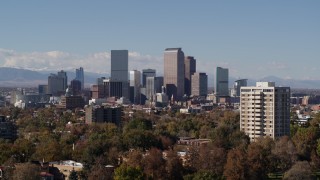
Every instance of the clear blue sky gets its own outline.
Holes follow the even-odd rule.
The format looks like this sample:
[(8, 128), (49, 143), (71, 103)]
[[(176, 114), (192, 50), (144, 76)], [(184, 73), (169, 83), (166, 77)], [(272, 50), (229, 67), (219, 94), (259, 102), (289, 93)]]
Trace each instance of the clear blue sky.
[[(0, 2), (0, 66), (20, 66), (28, 69), (47, 58), (46, 64), (51, 64), (52, 68), (59, 64), (57, 68), (77, 66), (75, 62), (79, 60), (84, 68), (92, 71), (94, 63), (100, 67), (106, 66), (106, 72), (110, 71), (107, 64), (103, 64), (103, 58), (109, 56), (100, 54), (102, 59), (90, 64), (85, 61), (102, 52), (108, 52), (112, 49), (126, 49), (137, 54), (130, 61), (132, 68), (140, 68), (139, 60), (156, 68), (162, 73), (163, 69), (162, 60), (164, 48), (173, 47), (182, 47), (185, 54), (194, 56), (198, 63), (198, 70), (212, 74), (216, 66), (222, 66), (230, 69), (230, 76), (245, 78), (259, 78), (270, 75), (286, 78), (303, 79), (319, 79), (320, 65), (320, 0), (270, 0), (266, 1), (252, 0), (215, 1), (211, 0), (193, 1), (195, 0), (175, 1), (164, 0), (158, 1), (134, 0), (121, 1), (103, 0), (99, 1), (75, 0), (71, 1), (61, 0), (48, 1), (40, 0), (31, 0), (21, 1), (13, 0)], [(50, 55), (48, 59), (48, 53), (54, 51), (65, 53), (56, 57), (64, 60), (60, 62)], [(103, 73), (103, 68), (98, 70)]]

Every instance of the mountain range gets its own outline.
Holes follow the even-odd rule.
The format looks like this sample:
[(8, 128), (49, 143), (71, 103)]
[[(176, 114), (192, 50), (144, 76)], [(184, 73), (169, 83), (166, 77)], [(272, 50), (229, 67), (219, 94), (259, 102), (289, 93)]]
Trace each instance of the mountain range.
[[(57, 73), (57, 71), (53, 72), (54, 71), (36, 71), (16, 68), (4, 67), (0, 67), (0, 87), (34, 87), (40, 84), (47, 84), (47, 80), (48, 76), (52, 73)], [(320, 89), (320, 80), (306, 80), (288, 79), (284, 79), (274, 76), (269, 76), (259, 79), (248, 79), (248, 86), (254, 86), (256, 81), (264, 81), (275, 82), (277, 86), (288, 86), (292, 88)], [(109, 74), (102, 74), (91, 72), (85, 72), (85, 86), (89, 87), (90, 85), (95, 84), (98, 77), (109, 77)], [(75, 72), (66, 71), (68, 76), (68, 82), (75, 78)], [(234, 82), (238, 78), (230, 77), (229, 80), (229, 87), (232, 87)], [(212, 83), (209, 83), (209, 86), (212, 85)]]

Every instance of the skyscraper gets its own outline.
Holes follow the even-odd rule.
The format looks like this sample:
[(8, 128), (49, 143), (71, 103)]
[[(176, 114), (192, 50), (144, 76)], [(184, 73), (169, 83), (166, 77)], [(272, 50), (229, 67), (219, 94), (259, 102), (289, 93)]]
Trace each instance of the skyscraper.
[(184, 92), (184, 54), (181, 48), (166, 48), (164, 52), (164, 85), (166, 88), (166, 92), (170, 100), (173, 96), (174, 100), (179, 100), (183, 98)]
[(140, 92), (141, 82), (140, 78), (141, 80), (141, 72), (136, 70), (132, 70), (134, 71), (130, 71), (130, 99), (132, 103), (136, 104), (140, 104), (140, 94), (141, 94)]
[(238, 97), (240, 96), (240, 91), (241, 87), (246, 87), (247, 85), (247, 79), (239, 79), (237, 80), (236, 80), (234, 84), (235, 96)]
[(290, 87), (275, 87), (275, 82), (257, 82), (255, 87), (241, 87), (240, 102), (240, 130), (246, 133), (250, 137), (251, 141), (255, 141), (258, 138), (267, 136), (274, 139), (274, 138), (287, 135), (290, 135)]
[(227, 96), (229, 95), (228, 80), (229, 76), (228, 75), (228, 70), (227, 68), (217, 67), (216, 72), (216, 92), (217, 96)]
[(184, 61), (185, 73), (185, 94), (189, 96), (191, 95), (191, 88), (192, 86), (191, 77), (196, 71), (196, 60), (191, 56), (187, 56)]
[(85, 89), (84, 88), (84, 71), (82, 67), (78, 68), (80, 69), (76, 69), (76, 76), (75, 80), (77, 80), (81, 82), (81, 90)]
[(192, 76), (192, 90), (191, 94), (195, 96), (205, 96), (207, 95), (208, 87), (208, 77), (206, 73), (194, 73)]
[[(110, 88), (109, 86), (110, 91), (110, 95), (114, 94), (129, 99), (129, 90), (128, 71), (128, 50), (111, 50), (111, 69)], [(117, 92), (117, 91), (121, 91), (122, 92)]]
[(155, 77), (156, 75), (156, 70), (154, 69), (143, 69), (142, 72), (142, 86), (145, 87), (146, 87), (146, 78), (149, 77)]
[(163, 85), (163, 77), (147, 77), (146, 82), (147, 80), (146, 87), (146, 95), (149, 100), (151, 100), (152, 96), (156, 94), (156, 93), (160, 93)]
[(67, 76), (66, 72), (62, 70), (63, 71), (58, 72), (58, 74), (50, 74), (48, 77), (48, 94), (51, 94), (55, 96), (58, 95), (64, 94), (66, 89), (67, 89)]
[(111, 80), (117, 81), (121, 81), (128, 82), (128, 50), (111, 50)]

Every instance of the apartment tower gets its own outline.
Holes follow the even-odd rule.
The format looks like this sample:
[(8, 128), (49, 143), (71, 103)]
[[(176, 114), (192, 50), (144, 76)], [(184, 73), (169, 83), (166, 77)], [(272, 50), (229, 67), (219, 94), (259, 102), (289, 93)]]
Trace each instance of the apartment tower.
[(181, 100), (184, 94), (184, 76), (185, 78), (184, 71), (184, 54), (181, 48), (166, 48), (164, 52), (164, 85), (166, 89), (166, 92), (169, 98), (173, 98), (175, 100)]
[(254, 141), (258, 138), (267, 136), (273, 139), (281, 136), (290, 135), (290, 87), (275, 87), (275, 82), (257, 82), (255, 87), (241, 87), (240, 102), (240, 130), (244, 132), (249, 136), (251, 141)]

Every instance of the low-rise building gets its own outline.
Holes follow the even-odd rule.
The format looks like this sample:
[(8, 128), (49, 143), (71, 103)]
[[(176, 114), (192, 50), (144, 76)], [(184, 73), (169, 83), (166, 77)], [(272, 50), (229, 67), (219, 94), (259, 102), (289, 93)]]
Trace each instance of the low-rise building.
[(87, 124), (98, 123), (113, 123), (117, 125), (117, 126), (121, 124), (122, 110), (122, 108), (120, 107), (101, 106), (100, 106), (87, 106), (86, 108), (85, 106), (86, 118), (85, 120)]

